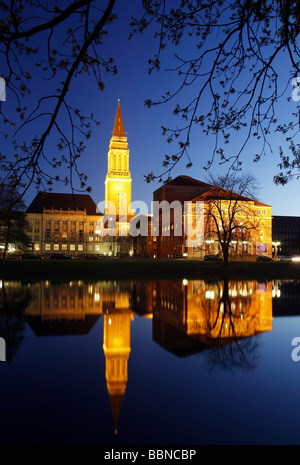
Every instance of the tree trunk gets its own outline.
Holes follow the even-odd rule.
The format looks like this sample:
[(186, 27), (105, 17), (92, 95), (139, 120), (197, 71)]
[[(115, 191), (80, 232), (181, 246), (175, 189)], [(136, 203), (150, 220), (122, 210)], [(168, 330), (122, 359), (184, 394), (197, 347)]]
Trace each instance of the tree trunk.
[(7, 227), (6, 236), (5, 245), (2, 258), (2, 263), (4, 262), (8, 247), (9, 242), (10, 226), (10, 222), (9, 220)]
[(226, 265), (229, 261), (229, 247), (225, 245), (222, 249), (223, 253), (223, 258), (225, 264), (226, 262)]

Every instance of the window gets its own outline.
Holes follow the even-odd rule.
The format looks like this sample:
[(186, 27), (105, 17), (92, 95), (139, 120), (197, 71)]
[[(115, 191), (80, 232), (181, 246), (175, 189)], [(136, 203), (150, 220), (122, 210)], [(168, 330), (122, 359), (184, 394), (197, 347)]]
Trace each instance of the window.
[(89, 236), (89, 242), (92, 242), (93, 240), (93, 236)]
[(75, 251), (75, 244), (70, 244), (70, 251)]
[(62, 251), (66, 251), (67, 249), (67, 244), (62, 244)]
[(34, 236), (34, 240), (37, 241), (39, 241), (39, 236)]
[(39, 228), (35, 228), (34, 232), (37, 233), (39, 233)]
[(35, 224), (38, 225), (39, 225), (39, 220), (35, 220)]
[(94, 222), (89, 222), (90, 227), (91, 226), (94, 226)]
[(54, 244), (53, 246), (53, 250), (59, 250), (59, 244)]
[(38, 251), (39, 249), (40, 251), (40, 245), (38, 244), (34, 244), (34, 250)]
[(78, 246), (78, 251), (83, 251), (83, 246), (84, 245), (80, 244)]
[(45, 250), (51, 250), (51, 245), (49, 244), (45, 244)]
[(95, 246), (95, 251), (100, 251), (100, 246), (101, 245), (97, 244)]

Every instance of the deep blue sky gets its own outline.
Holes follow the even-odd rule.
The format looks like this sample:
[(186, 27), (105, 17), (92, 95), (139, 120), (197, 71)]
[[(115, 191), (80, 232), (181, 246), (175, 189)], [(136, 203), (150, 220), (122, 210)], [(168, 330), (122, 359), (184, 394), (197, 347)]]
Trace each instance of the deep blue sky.
[[(153, 55), (154, 45), (151, 30), (128, 41), (130, 16), (137, 14), (137, 0), (129, 0), (117, 3), (118, 20), (108, 28), (109, 33), (103, 44), (103, 52), (107, 57), (112, 56), (118, 68), (118, 75), (104, 77), (105, 87), (103, 92), (98, 91), (95, 81), (90, 77), (85, 76), (75, 81), (71, 93), (75, 104), (86, 113), (92, 112), (101, 123), (94, 131), (92, 137), (87, 143), (87, 147), (79, 166), (88, 174), (88, 182), (92, 187), (92, 197), (96, 203), (104, 199), (104, 183), (107, 167), (107, 156), (118, 100), (120, 100), (124, 126), (127, 134), (130, 153), (130, 168), (132, 176), (132, 200), (143, 200), (149, 204), (152, 199), (152, 193), (159, 185), (155, 183), (147, 184), (144, 180), (144, 175), (151, 171), (158, 174), (162, 167), (161, 163), (165, 153), (171, 153), (172, 148), (161, 134), (161, 124), (172, 126), (176, 125), (172, 112), (174, 103), (149, 109), (143, 104), (146, 98), (158, 98), (175, 84), (176, 75), (162, 70), (148, 75), (148, 58)], [(295, 180), (283, 187), (274, 185), (273, 176), (278, 173), (277, 166), (279, 159), (278, 145), (284, 142), (274, 135), (274, 154), (256, 164), (252, 163), (253, 156), (256, 152), (254, 143), (247, 146), (242, 159), (250, 161), (246, 164), (247, 172), (251, 171), (257, 178), (261, 187), (259, 195), (260, 200), (273, 206), (272, 213), (276, 215), (300, 215), (300, 207), (297, 201), (300, 181)], [(194, 129), (190, 153), (193, 163), (192, 169), (186, 169), (183, 162), (173, 171), (173, 176), (184, 174), (205, 181), (207, 176), (202, 167), (210, 156), (213, 145), (213, 141)], [(32, 200), (35, 192), (31, 189), (25, 199), (27, 204)], [(231, 145), (233, 153), (237, 147), (238, 139), (233, 139)], [(211, 169), (215, 175), (221, 172), (217, 164)], [(67, 189), (57, 185), (54, 190), (66, 193)], [(292, 100), (289, 105), (297, 105)], [(184, 44), (179, 51), (184, 51)]]

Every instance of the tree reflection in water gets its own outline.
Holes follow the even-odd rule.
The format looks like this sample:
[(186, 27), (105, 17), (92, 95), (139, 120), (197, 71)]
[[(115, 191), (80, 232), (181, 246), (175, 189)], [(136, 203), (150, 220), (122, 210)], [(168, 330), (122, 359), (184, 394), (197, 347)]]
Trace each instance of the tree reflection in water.
[[(232, 371), (237, 368), (245, 370), (250, 370), (255, 367), (258, 359), (257, 356), (258, 340), (249, 336), (256, 334), (255, 328), (260, 319), (259, 307), (253, 308), (253, 287), (246, 283), (229, 283), (228, 279), (216, 284), (219, 290), (218, 297), (213, 303), (212, 307), (206, 304), (205, 309), (207, 312), (207, 337), (212, 339), (212, 350), (206, 352), (206, 359), (209, 365), (210, 369), (218, 365), (223, 369)], [(212, 303), (207, 298), (206, 303)], [(244, 320), (248, 323), (243, 324)]]
[[(211, 370), (216, 364), (226, 369), (252, 369), (257, 362), (257, 338), (251, 337), (262, 332), (271, 330), (272, 320), (272, 294), (271, 283), (259, 283), (255, 281), (231, 281), (225, 280), (217, 282), (209, 282), (201, 280), (185, 280), (181, 282), (167, 281), (159, 283), (156, 293), (157, 297), (153, 320), (154, 336), (158, 343), (179, 356), (185, 356), (189, 353), (185, 349), (189, 348), (190, 353), (203, 352)], [(175, 334), (173, 330), (175, 327), (179, 331)], [(186, 334), (185, 341), (182, 334)]]
[(0, 281), (0, 337), (4, 338), (6, 343), (6, 363), (7, 361), (10, 365), (16, 357), (17, 352), (23, 341), (25, 328), (25, 318), (23, 314), (31, 299), (31, 295), (30, 288), (26, 286), (22, 286), (21, 283)]

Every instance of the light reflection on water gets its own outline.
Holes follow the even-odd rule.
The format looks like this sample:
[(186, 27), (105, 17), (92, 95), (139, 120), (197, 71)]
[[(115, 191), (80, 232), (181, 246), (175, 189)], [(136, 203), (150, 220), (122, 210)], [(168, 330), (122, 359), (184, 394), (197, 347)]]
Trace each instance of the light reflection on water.
[[(0, 336), (6, 339), (8, 371), (1, 363), (0, 377), (3, 397), (7, 399), (6, 425), (10, 427), (2, 430), (1, 442), (82, 442), (115, 443), (119, 441), (133, 444), (141, 442), (164, 443), (240, 443), (239, 434), (230, 440), (220, 433), (216, 434), (213, 419), (230, 424), (236, 435), (237, 422), (241, 422), (242, 393), (240, 389), (246, 381), (255, 385), (255, 389), (263, 389), (255, 383), (261, 361), (266, 357), (260, 346), (260, 336), (273, 332), (274, 310), (277, 317), (297, 313), (298, 283), (239, 281), (170, 280), (166, 281), (130, 281), (92, 282), (74, 281), (66, 283), (43, 282), (28, 284), (16, 282), (1, 282)], [(27, 415), (27, 409), (18, 398), (24, 400), (29, 395), (32, 417), (28, 428), (35, 433), (28, 435), (14, 432), (14, 424)], [(41, 373), (44, 398), (50, 397), (56, 416), (51, 417), (49, 406), (40, 399), (36, 400)], [(216, 398), (207, 412), (206, 400), (213, 392), (219, 396), (225, 392), (229, 394), (223, 407)], [(25, 392), (21, 394), (14, 390), (14, 397), (9, 389), (12, 382), (22, 383)], [(253, 438), (254, 419), (245, 443), (259, 442), (255, 434)], [(228, 402), (241, 405), (229, 419)], [(195, 414), (198, 403), (204, 425), (199, 426), (199, 419)], [(75, 422), (70, 412), (74, 406), (81, 421)], [(81, 391), (85, 398), (81, 403), (76, 394)], [(101, 403), (101, 420), (95, 416)], [(58, 362), (49, 364), (52, 354)], [(268, 434), (261, 441), (272, 442)], [(176, 431), (173, 424), (177, 414), (178, 421)], [(43, 407), (48, 415), (40, 417)], [(31, 391), (26, 391), (29, 377)], [(158, 414), (163, 408), (164, 420)], [(37, 431), (36, 424), (37, 418), (41, 422)], [(101, 381), (105, 382), (105, 396)], [(249, 409), (246, 401), (243, 408)], [(90, 424), (91, 429), (85, 427), (86, 423)], [(263, 396), (260, 390), (256, 396)], [(254, 401), (250, 394), (248, 401)]]

